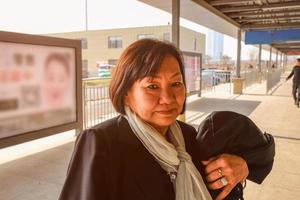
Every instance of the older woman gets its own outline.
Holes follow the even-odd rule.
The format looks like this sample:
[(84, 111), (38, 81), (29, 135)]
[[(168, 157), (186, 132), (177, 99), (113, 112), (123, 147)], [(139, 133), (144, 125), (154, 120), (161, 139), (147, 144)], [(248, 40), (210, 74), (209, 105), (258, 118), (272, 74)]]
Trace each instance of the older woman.
[[(99, 124), (92, 128), (84, 131), (77, 139), (75, 149), (70, 164), (65, 184), (60, 197), (61, 200), (140, 200), (201, 200), (224, 199), (236, 185), (246, 179), (249, 172), (245, 161), (239, 156), (224, 154), (203, 162), (203, 154), (198, 146), (196, 139), (196, 130), (189, 125), (175, 119), (184, 111), (186, 95), (184, 69), (179, 51), (172, 44), (150, 39), (144, 39), (131, 44), (122, 54), (117, 65), (111, 81), (110, 90), (111, 101), (120, 116)], [(220, 188), (224, 189), (215, 197), (211, 191)]]

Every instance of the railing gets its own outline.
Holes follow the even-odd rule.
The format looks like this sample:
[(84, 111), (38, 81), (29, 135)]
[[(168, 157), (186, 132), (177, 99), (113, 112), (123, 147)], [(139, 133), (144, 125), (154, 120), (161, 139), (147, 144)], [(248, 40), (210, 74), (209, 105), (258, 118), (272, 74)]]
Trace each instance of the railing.
[[(118, 114), (114, 109), (109, 97), (109, 92), (108, 85), (106, 84), (92, 84), (84, 80), (83, 83), (83, 123), (84, 129), (90, 128), (91, 127), (106, 120), (118, 115)], [(105, 80), (106, 79), (101, 79), (97, 78), (99, 79), (91, 79), (97, 81), (101, 80)], [(89, 81), (91, 80), (90, 78)]]
[(244, 78), (244, 82), (243, 87), (245, 89), (249, 87), (258, 82), (258, 80), (259, 72), (256, 70), (247, 70), (249, 71), (245, 71), (241, 73), (241, 77)]
[[(83, 87), (82, 91), (83, 97), (83, 128), (86, 129), (91, 127), (106, 120), (114, 117), (118, 115), (118, 114), (114, 109), (109, 97), (109, 89), (108, 84), (111, 79), (105, 78), (90, 78), (83, 80)], [(208, 74), (202, 81), (202, 88), (211, 87), (213, 91), (226, 91), (230, 92), (231, 88), (231, 73), (224, 71), (215, 71)]]
[(282, 70), (278, 69), (270, 69), (272, 70), (268, 70), (266, 74), (267, 78), (267, 80), (266, 87), (267, 85), (266, 92), (268, 95), (269, 91), (271, 91), (273, 87), (277, 85), (280, 81), (281, 76), (282, 72)]
[(231, 72), (227, 71), (216, 71), (214, 75), (214, 82), (215, 80), (214, 86), (214, 90), (225, 92), (231, 92), (231, 85), (232, 81), (231, 83)]
[(225, 92), (231, 92), (231, 78), (232, 76), (230, 71), (212, 70), (203, 70), (202, 73), (202, 91)]

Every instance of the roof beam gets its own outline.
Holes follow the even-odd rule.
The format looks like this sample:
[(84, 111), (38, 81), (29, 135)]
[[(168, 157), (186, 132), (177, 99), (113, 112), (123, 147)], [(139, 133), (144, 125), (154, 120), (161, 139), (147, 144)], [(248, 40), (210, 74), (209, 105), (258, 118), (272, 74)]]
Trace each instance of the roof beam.
[(246, 12), (236, 13), (228, 14), (229, 17), (234, 18), (244, 17), (251, 16), (256, 17), (254, 16), (261, 15), (267, 15), (278, 14), (295, 13), (300, 13), (300, 9), (291, 9), (287, 10), (268, 11), (252, 12)]
[(278, 50), (283, 52), (296, 51), (300, 51), (300, 48), (288, 48), (280, 49), (282, 48), (277, 48)]
[(299, 46), (300, 48), (300, 41), (298, 42), (292, 42), (278, 43), (272, 43), (272, 45), (277, 46), (284, 46), (288, 47), (293, 46)]
[(261, 10), (270, 9), (278, 9), (291, 8), (300, 7), (300, 2), (287, 2), (283, 3), (284, 2), (280, 3), (273, 3), (268, 5), (264, 5), (260, 6), (261, 5), (255, 6), (239, 6), (235, 7), (221, 8), (220, 11), (224, 13), (236, 12), (247, 11), (256, 10), (263, 9)]
[(272, 46), (278, 49), (300, 49), (299, 45), (298, 47), (278, 47), (275, 45), (276, 46)]
[(201, 0), (192, 0), (192, 1), (201, 6), (205, 8), (211, 12), (232, 24), (236, 26), (236, 27), (240, 27), (241, 25), (234, 20), (229, 17), (221, 12), (217, 9), (206, 2), (207, 1)]
[(256, 24), (244, 25), (243, 24), (241, 28), (243, 29), (250, 30), (269, 29), (276, 29), (293, 28), (299, 28), (300, 26), (300, 22), (296, 22), (294, 23), (280, 23), (264, 24)]
[(295, 19), (299, 19), (300, 17), (300, 15), (291, 15), (289, 16), (277, 16), (263, 17), (247, 18), (237, 19), (237, 20), (239, 23), (244, 22), (254, 22), (266, 20), (284, 20)]
[(299, 43), (286, 43), (279, 44), (277, 43), (271, 45), (277, 48), (300, 48), (300, 40)]
[(212, 4), (210, 5), (215, 6), (226, 5), (231, 4), (237, 4), (244, 3), (253, 2), (253, 0), (212, 0), (208, 2), (210, 3), (208, 4)]

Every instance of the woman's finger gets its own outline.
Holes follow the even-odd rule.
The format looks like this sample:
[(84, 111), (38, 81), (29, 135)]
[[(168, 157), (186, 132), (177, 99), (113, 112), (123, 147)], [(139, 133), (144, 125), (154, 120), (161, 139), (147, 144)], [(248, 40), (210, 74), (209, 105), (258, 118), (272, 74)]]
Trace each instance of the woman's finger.
[(206, 165), (217, 159), (217, 157), (212, 157), (207, 160), (203, 161), (202, 160), (202, 164)]
[(219, 189), (224, 187), (225, 186), (229, 185), (228, 180), (224, 177), (221, 178), (215, 181), (208, 184), (208, 187), (213, 190)]
[(219, 179), (224, 175), (222, 169), (220, 168), (218, 169), (213, 171), (206, 176), (207, 183), (208, 182), (212, 182), (217, 180), (218, 179)]
[(225, 168), (227, 165), (225, 160), (221, 157), (220, 157), (218, 158), (217, 158), (206, 165), (205, 170), (206, 173), (208, 174), (215, 170), (219, 169), (220, 168)]

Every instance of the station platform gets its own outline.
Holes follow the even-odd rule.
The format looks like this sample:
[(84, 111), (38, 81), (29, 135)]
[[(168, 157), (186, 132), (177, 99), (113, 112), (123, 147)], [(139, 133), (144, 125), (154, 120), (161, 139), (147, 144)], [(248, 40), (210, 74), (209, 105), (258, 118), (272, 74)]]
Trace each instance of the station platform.
[[(203, 119), (211, 112), (217, 110), (228, 110), (238, 112), (250, 117), (258, 126), (262, 130), (274, 135), (276, 144), (276, 155), (273, 169), (264, 182), (260, 186), (249, 181), (245, 190), (245, 200), (272, 200), (277, 199), (292, 200), (299, 199), (300, 195), (300, 130), (300, 108), (297, 108), (293, 103), (291, 92), (292, 85), (291, 81), (285, 82), (280, 82), (271, 95), (266, 95), (260, 85), (255, 85), (248, 89), (241, 95), (234, 95), (227, 93), (208, 93), (201, 97), (191, 97), (187, 100), (186, 121), (196, 127), (200, 124)], [(0, 199), (11, 200), (57, 200), (64, 180), (74, 143), (74, 139), (71, 139), (68, 143), (21, 158), (0, 164)]]

